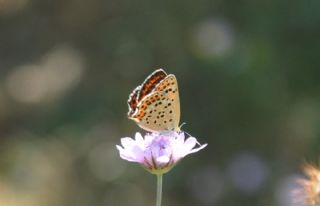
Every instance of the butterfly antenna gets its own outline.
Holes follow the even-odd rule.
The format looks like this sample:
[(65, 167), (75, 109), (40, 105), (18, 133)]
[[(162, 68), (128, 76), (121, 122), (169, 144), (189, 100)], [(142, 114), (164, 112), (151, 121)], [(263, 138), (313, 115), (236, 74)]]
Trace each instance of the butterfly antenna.
[[(186, 122), (185, 122), (181, 123), (181, 125), (179, 127), (179, 129), (182, 129), (180, 128), (186, 124)], [(193, 136), (188, 133), (189, 132), (184, 131), (184, 133), (185, 133), (190, 137), (191, 137)]]
[(181, 127), (185, 125), (186, 123), (187, 122), (182, 122), (184, 123), (180, 123), (182, 124), (178, 127), (181, 129)]

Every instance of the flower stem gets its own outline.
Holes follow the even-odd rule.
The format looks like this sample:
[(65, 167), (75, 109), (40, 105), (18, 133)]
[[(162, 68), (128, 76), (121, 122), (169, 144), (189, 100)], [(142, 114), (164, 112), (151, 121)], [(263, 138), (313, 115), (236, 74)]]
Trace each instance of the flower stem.
[(157, 189), (156, 202), (156, 206), (161, 206), (162, 194), (162, 188), (163, 176), (162, 174), (158, 174), (157, 177)]

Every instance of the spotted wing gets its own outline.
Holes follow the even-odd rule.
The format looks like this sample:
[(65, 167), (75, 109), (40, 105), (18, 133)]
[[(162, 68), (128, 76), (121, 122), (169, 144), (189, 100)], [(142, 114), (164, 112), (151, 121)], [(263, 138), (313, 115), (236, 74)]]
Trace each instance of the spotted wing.
[(142, 84), (134, 89), (132, 93), (129, 95), (128, 104), (128, 109), (129, 109), (128, 113), (128, 117), (130, 117), (136, 110), (136, 108), (140, 100), (154, 89), (157, 84), (163, 79), (167, 76), (167, 75), (164, 70), (160, 69), (156, 70), (152, 73), (152, 74), (148, 76)]
[(141, 85), (141, 87), (137, 96), (138, 101), (140, 101), (141, 100), (155, 88), (157, 84), (167, 76), (166, 72), (162, 69), (157, 69), (159, 70), (156, 70), (146, 78), (144, 82)]
[(155, 132), (159, 132), (171, 130), (179, 130), (180, 112), (180, 108), (179, 95), (177, 81), (174, 75), (170, 74), (158, 84), (156, 86), (152, 92), (144, 97), (138, 104), (134, 113), (129, 118), (133, 119), (140, 127), (148, 131)]

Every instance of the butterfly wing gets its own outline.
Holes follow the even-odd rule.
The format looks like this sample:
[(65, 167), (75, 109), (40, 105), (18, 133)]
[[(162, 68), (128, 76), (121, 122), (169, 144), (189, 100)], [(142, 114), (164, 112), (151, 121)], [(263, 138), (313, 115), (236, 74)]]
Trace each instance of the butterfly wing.
[(171, 74), (166, 76), (167, 77), (157, 84), (150, 94), (146, 95), (138, 104), (135, 111), (129, 118), (134, 120), (140, 127), (148, 131), (154, 132), (158, 132), (170, 130), (179, 130), (180, 112), (180, 105), (178, 88), (177, 81), (174, 75)]
[(167, 108), (165, 107), (164, 109), (168, 110), (169, 115), (168, 116), (169, 122), (171, 118), (172, 119), (173, 129), (178, 130), (179, 130), (180, 114), (180, 102), (178, 84), (176, 77), (172, 74), (170, 74), (162, 81), (158, 84), (154, 90), (154, 92), (162, 92), (164, 98), (165, 96), (166, 98), (167, 104)]
[(138, 97), (137, 97), (139, 92), (141, 88), (141, 86), (137, 86), (129, 96), (128, 102), (126, 103), (128, 103), (128, 107), (129, 111), (128, 112), (128, 116), (130, 116), (135, 112), (138, 102)]
[(157, 84), (167, 76), (166, 72), (162, 69), (157, 69), (159, 70), (156, 70), (146, 78), (146, 79), (142, 84), (137, 97), (138, 101), (139, 101), (148, 94), (155, 88)]
[(128, 104), (129, 111), (128, 113), (128, 117), (130, 117), (136, 110), (137, 105), (141, 99), (151, 92), (159, 82), (167, 76), (166, 72), (162, 69), (157, 69), (159, 70), (156, 70), (146, 78), (144, 82), (133, 90), (133, 92), (129, 95)]

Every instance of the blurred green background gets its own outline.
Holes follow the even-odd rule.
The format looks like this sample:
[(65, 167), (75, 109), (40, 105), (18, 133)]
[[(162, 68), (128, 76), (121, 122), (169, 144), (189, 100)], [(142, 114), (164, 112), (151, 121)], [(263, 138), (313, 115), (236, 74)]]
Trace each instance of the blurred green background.
[(210, 143), (206, 149), (185, 159), (164, 177), (164, 206), (210, 205), (239, 206), (251, 205), (266, 206), (291, 206), (290, 192), (295, 186), (295, 178), (300, 176), (300, 166), (306, 161), (317, 162), (320, 144), (320, 63), (319, 58), (320, 40), (320, 0), (290, 1), (280, 0), (261, 1), (237, 0), (161, 1), (55, 0), (0, 0), (0, 206), (125, 206), (130, 205), (149, 206), (155, 203), (155, 178), (135, 164), (121, 160), (115, 147), (123, 136), (133, 136), (136, 131), (141, 131), (134, 122), (126, 119), (128, 94), (155, 69), (162, 68), (178, 77), (182, 115), (181, 122), (187, 122), (183, 129), (198, 138), (201, 143)]

